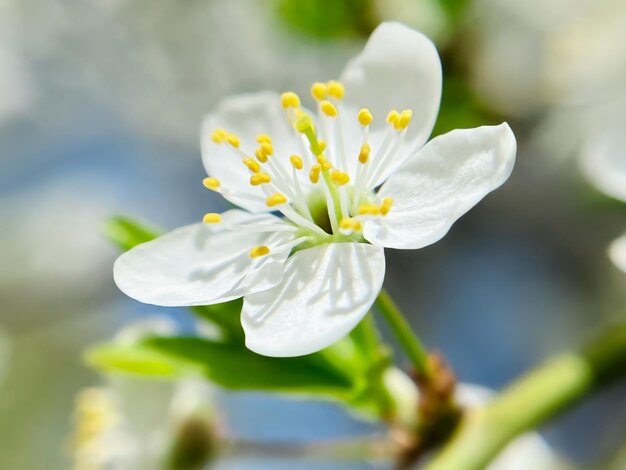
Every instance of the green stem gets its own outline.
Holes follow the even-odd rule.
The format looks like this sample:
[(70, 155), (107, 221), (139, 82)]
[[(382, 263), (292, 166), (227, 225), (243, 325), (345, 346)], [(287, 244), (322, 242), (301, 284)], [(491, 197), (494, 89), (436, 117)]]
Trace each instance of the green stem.
[(585, 396), (594, 389), (626, 375), (626, 323), (612, 329), (577, 353), (564, 354), (556, 357), (511, 385), (484, 407), (468, 411), (454, 435), (440, 454), (427, 466), (425, 470), (481, 470), (512, 440), (519, 435), (532, 429), (553, 417)]
[(384, 318), (390, 327), (414, 368), (417, 374), (423, 377), (428, 377), (427, 357), (428, 359), (427, 351), (418, 338), (413, 332), (410, 326), (398, 307), (385, 289), (382, 288), (375, 302), (375, 307)]
[(386, 370), (391, 366), (391, 359), (389, 350), (381, 343), (379, 334), (374, 321), (373, 313), (370, 311), (351, 333), (360, 347), (361, 353), (365, 357), (372, 366), (369, 372), (371, 384), (375, 391), (378, 400), (379, 414), (382, 419), (386, 419), (395, 413), (394, 406), (394, 401), (384, 382), (384, 377)]

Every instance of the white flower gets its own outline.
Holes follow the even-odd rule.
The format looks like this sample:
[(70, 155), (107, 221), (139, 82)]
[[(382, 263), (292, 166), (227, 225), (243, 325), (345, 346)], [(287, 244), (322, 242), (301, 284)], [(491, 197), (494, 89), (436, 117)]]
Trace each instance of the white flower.
[(304, 355), (324, 348), (350, 332), (371, 307), (383, 283), (385, 269), (384, 248), (417, 249), (440, 240), (459, 217), (507, 179), (512, 170), (517, 145), (508, 124), (449, 132), (425, 144), (435, 121), (441, 94), (441, 66), (434, 44), (423, 35), (398, 23), (384, 23), (375, 30), (362, 53), (350, 62), (338, 81), (314, 84), (311, 89), (317, 108), (315, 114), (306, 110), (295, 93), (262, 93), (226, 99), (204, 121), (202, 132), (203, 161), (209, 175), (204, 184), (243, 209), (205, 215), (204, 223), (186, 226), (133, 249), (119, 258), (114, 267), (115, 281), (124, 292), (142, 302), (168, 306), (213, 304), (244, 296), (241, 319), (249, 349), (268, 356)]
[(150, 379), (141, 379), (125, 376), (110, 377), (109, 386), (93, 387), (82, 390), (77, 397), (71, 448), (75, 470), (99, 469), (122, 470), (134, 470), (163, 468), (191, 428), (196, 432), (196, 445), (203, 444), (207, 459), (214, 449), (214, 414), (211, 391), (206, 384), (189, 379), (178, 382)]
[[(70, 444), (75, 469), (146, 470), (169, 467), (166, 463), (176, 457), (178, 452), (186, 450), (184, 444), (195, 446), (187, 449), (199, 451), (195, 457), (208, 459), (214, 450), (216, 417), (213, 390), (209, 384), (200, 380), (187, 378), (176, 381), (153, 378), (112, 374), (106, 377), (107, 385), (82, 389), (76, 399), (73, 433)], [(127, 326), (116, 337), (115, 342), (131, 344), (149, 335), (160, 334), (175, 334), (175, 325), (167, 319), (154, 317)], [(191, 429), (194, 433), (192, 442), (185, 442)]]

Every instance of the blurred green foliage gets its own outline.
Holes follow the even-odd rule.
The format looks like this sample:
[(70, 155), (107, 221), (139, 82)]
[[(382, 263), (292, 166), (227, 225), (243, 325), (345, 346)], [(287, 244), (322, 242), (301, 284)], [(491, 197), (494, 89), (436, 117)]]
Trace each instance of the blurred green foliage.
[(335, 39), (339, 37), (367, 37), (373, 30), (378, 22), (373, 0), (277, 0), (276, 9), (278, 16), (286, 26), (300, 33), (319, 39)]
[(105, 236), (121, 249), (126, 251), (141, 243), (147, 242), (155, 238), (159, 235), (159, 231), (155, 228), (149, 226), (135, 221), (127, 217), (121, 216), (115, 216), (106, 221), (104, 228)]
[(475, 97), (469, 86), (462, 76), (462, 72), (446, 74), (444, 69), (444, 78), (442, 98), (438, 117), (432, 133), (432, 137), (443, 134), (455, 129), (470, 128), (485, 125), (495, 125), (502, 122), (502, 118), (488, 109), (482, 102)]

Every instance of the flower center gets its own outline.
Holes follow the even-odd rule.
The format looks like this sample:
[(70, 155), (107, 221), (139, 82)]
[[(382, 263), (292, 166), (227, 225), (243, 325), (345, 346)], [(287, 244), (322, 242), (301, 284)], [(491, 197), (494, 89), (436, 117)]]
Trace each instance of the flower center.
[[(300, 244), (312, 245), (334, 241), (364, 241), (361, 234), (363, 223), (370, 218), (385, 217), (392, 209), (393, 201), (389, 198), (379, 198), (374, 189), (394, 161), (394, 157), (404, 140), (412, 115), (412, 110), (391, 110), (386, 117), (388, 128), (374, 152), (370, 143), (370, 126), (375, 116), (366, 108), (360, 109), (353, 118), (357, 120), (362, 133), (357, 155), (348, 155), (344, 138), (345, 115), (353, 111), (341, 105), (345, 91), (342, 84), (336, 81), (317, 82), (312, 85), (311, 94), (317, 104), (317, 122), (301, 108), (300, 99), (294, 92), (282, 93), (280, 100), (287, 120), (301, 146), (302, 154), (275, 155), (272, 138), (266, 134), (256, 136), (257, 149), (242, 149), (238, 136), (223, 129), (215, 129), (210, 136), (215, 143), (227, 145), (243, 164), (242, 169), (250, 174), (249, 184), (261, 189), (266, 206), (280, 212), (292, 225), (284, 224), (283, 231), (292, 226)], [(203, 182), (207, 188), (227, 196), (229, 192), (215, 177), (206, 177)], [(276, 250), (263, 246), (253, 248), (249, 255), (254, 258), (264, 256)], [(267, 231), (278, 230), (278, 224), (255, 225), (254, 231)], [(204, 223), (222, 223), (218, 214), (206, 214)], [(230, 226), (234, 229), (252, 228), (251, 226)]]

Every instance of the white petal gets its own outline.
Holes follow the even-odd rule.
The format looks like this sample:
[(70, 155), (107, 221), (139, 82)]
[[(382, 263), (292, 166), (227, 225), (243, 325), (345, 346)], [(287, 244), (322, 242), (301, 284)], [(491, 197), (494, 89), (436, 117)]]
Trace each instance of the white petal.
[(622, 271), (626, 272), (626, 233), (619, 238), (612, 242), (608, 249), (609, 256), (616, 266)]
[(366, 221), (364, 225), (364, 237), (371, 242), (384, 247), (410, 249), (420, 248), (436, 242), (446, 234), (455, 221), (483, 198), (488, 193), (504, 183), (511, 173), (514, 164), (516, 149), (515, 137), (508, 125), (504, 123), (498, 126), (486, 126), (473, 129), (456, 130), (432, 140), (383, 185), (379, 193), (381, 197), (390, 197), (394, 200), (391, 210), (387, 216)]
[(254, 157), (254, 152), (259, 146), (255, 137), (260, 134), (267, 134), (272, 138), (275, 158), (274, 162), (287, 168), (290, 175), (289, 156), (293, 154), (302, 154), (302, 146), (298, 140), (295, 132), (288, 123), (280, 103), (280, 95), (270, 92), (255, 93), (228, 98), (219, 103), (213, 113), (206, 116), (202, 126), (201, 135), (202, 156), (205, 169), (210, 176), (219, 179), (225, 189), (236, 194), (226, 196), (231, 202), (251, 212), (264, 212), (271, 211), (264, 202), (266, 197), (260, 187), (249, 185), (250, 173), (242, 162), (242, 156), (228, 144), (217, 144), (211, 140), (211, 133), (220, 127), (240, 138), (240, 149), (248, 156)]
[[(195, 224), (177, 229), (154, 240), (138, 246), (120, 256), (114, 264), (114, 279), (119, 288), (130, 297), (145, 303), (167, 306), (203, 305), (228, 301), (250, 292), (267, 289), (281, 282), (287, 251), (253, 259), (249, 256), (250, 249), (257, 245), (270, 245), (283, 242), (293, 237), (292, 232), (270, 233), (226, 230), (222, 224)], [(222, 215), (223, 223), (283, 223), (277, 218), (267, 214), (253, 215), (237, 210), (231, 210)]]
[(590, 181), (600, 190), (612, 197), (626, 202), (626, 127), (614, 124), (588, 140), (582, 154), (582, 170)]
[(296, 252), (287, 262), (284, 279), (281, 284), (267, 291), (245, 296), (241, 319), (246, 336), (246, 344), (249, 349), (266, 356), (285, 357), (309, 354), (325, 348), (350, 332), (370, 309), (382, 285), (385, 269), (384, 253), (382, 248), (360, 243), (332, 243)]
[(344, 101), (352, 111), (348, 117), (352, 123), (356, 123), (356, 112), (360, 108), (369, 108), (375, 117), (371, 125), (373, 141), (380, 142), (380, 132), (389, 126), (386, 122), (387, 113), (392, 109), (411, 109), (413, 113), (412, 119), (407, 131), (407, 142), (396, 154), (400, 161), (426, 142), (434, 126), (440, 103), (442, 83), (441, 64), (435, 46), (426, 36), (399, 23), (382, 23), (372, 34), (363, 51), (349, 63), (340, 78), (346, 89)]

